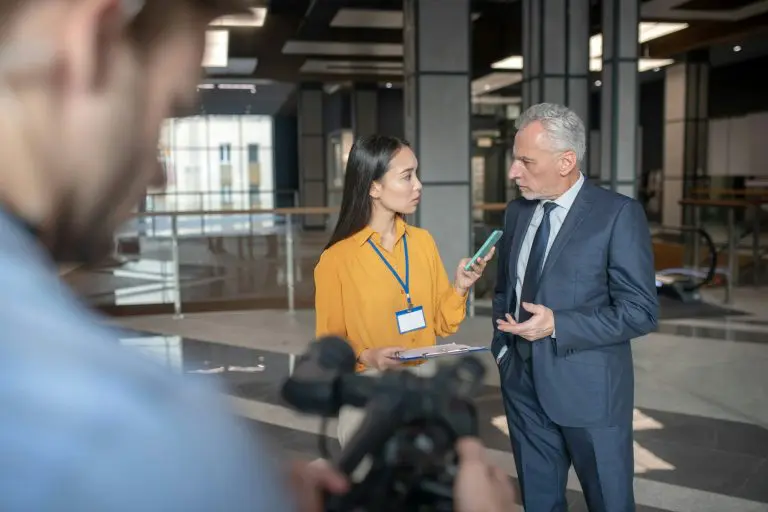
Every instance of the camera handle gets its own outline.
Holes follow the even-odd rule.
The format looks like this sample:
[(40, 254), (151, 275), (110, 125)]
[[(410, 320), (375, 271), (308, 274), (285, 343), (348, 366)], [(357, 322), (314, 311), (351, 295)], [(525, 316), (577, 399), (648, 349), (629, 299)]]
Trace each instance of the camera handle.
[(340, 496), (328, 496), (326, 500), (326, 511), (331, 512), (344, 512), (353, 510), (364, 502), (370, 502), (371, 495), (381, 488), (380, 483), (381, 473), (387, 471), (386, 467), (379, 464), (382, 458), (378, 456), (386, 443), (400, 425), (401, 421), (398, 412), (402, 406), (402, 398), (398, 395), (379, 395), (366, 406), (364, 419), (339, 458), (334, 464), (344, 474), (351, 477), (364, 458), (368, 457), (373, 461), (369, 472), (362, 482), (355, 483), (347, 494)]

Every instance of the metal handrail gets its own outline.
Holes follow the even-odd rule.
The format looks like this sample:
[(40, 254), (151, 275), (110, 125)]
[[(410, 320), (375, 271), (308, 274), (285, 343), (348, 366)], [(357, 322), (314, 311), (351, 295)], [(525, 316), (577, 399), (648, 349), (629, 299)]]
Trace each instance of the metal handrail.
[(728, 286), (726, 290), (726, 303), (730, 303), (731, 293), (730, 283), (737, 280), (738, 268), (735, 255), (737, 248), (735, 213), (736, 209), (752, 209), (754, 213), (753, 217), (752, 240), (753, 266), (753, 284), (759, 287), (759, 272), (761, 263), (759, 235), (760, 231), (760, 210), (763, 206), (768, 204), (768, 198), (751, 198), (753, 199), (725, 200), (691, 199), (684, 199), (678, 202), (681, 206), (693, 208), (695, 227), (701, 227), (701, 207), (708, 207), (722, 208), (727, 210), (728, 247), (729, 253), (728, 263), (729, 271)]
[[(704, 240), (709, 252), (709, 265), (705, 277), (698, 283), (686, 287), (686, 291), (693, 291), (697, 290), (713, 281), (717, 272), (717, 250), (714, 241), (708, 232), (700, 227), (690, 226), (659, 226), (659, 229), (675, 231), (696, 233), (699, 237), (695, 239), (694, 250), (695, 257), (694, 262), (694, 270), (693, 275), (699, 276), (698, 267), (700, 249), (698, 242), (700, 238)], [(665, 275), (674, 273), (685, 274), (691, 269), (666, 269), (658, 274)]]
[(208, 215), (206, 216), (220, 215), (224, 216), (231, 215), (249, 215), (266, 214), (285, 215), (291, 214), (300, 215), (312, 215), (337, 213), (339, 209), (335, 207), (291, 207), (289, 208), (266, 208), (244, 209), (212, 210), (193, 210), (171, 211), (145, 212), (133, 212), (132, 216), (136, 218), (145, 217), (170, 217), (199, 216)]

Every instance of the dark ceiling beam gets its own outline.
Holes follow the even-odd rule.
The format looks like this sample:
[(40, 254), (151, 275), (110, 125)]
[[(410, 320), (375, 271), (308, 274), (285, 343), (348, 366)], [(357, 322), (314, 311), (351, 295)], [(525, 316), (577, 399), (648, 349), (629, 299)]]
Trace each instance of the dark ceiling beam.
[(693, 50), (729, 42), (736, 42), (742, 39), (760, 32), (768, 31), (768, 13), (737, 22), (709, 22), (692, 24), (686, 29), (646, 43), (643, 50), (652, 58), (673, 58)]
[(310, 0), (258, 0), (262, 2), (266, 1), (269, 15), (270, 14), (284, 15), (297, 14), (301, 17), (305, 14), (310, 4)]
[(307, 37), (311, 37), (311, 32), (318, 27), (329, 27), (330, 23), (337, 12), (342, 5), (337, 5), (342, 2), (331, 0), (311, 0), (310, 4), (304, 16), (304, 19), (299, 28), (296, 38), (301, 39)]
[(332, 27), (328, 25), (314, 25), (304, 27), (297, 38), (303, 40), (333, 42), (331, 41), (355, 42), (378, 43), (394, 43), (398, 44), (403, 42), (403, 34), (402, 29), (395, 30), (346, 27)]
[(481, 16), (473, 23), (472, 46), (472, 61), (473, 71), (475, 76), (487, 74), (492, 63), (509, 56), (522, 54), (522, 16), (520, 3), (503, 4), (489, 4)]
[(304, 61), (303, 56), (286, 55), (281, 52), (286, 41), (297, 31), (302, 19), (302, 15), (299, 11), (288, 15), (282, 14), (268, 15), (265, 25), (257, 29), (239, 29), (230, 31), (230, 58), (243, 58), (254, 57), (258, 59), (257, 69), (251, 78), (264, 78), (282, 81), (294, 81), (298, 69)]
[[(323, 42), (389, 43), (402, 44), (402, 30), (377, 30), (349, 27), (330, 27), (331, 22), (341, 8), (350, 7), (359, 8), (368, 7), (389, 9), (402, 7), (402, 1), (372, 2), (368, 4), (359, 0), (312, 0), (307, 7), (303, 19), (292, 36), (287, 39), (293, 40)], [(333, 82), (343, 81), (362, 82), (402, 82), (402, 74), (378, 75), (361, 73), (353, 75), (329, 73), (325, 74), (308, 74), (299, 72), (301, 65), (309, 59), (356, 61), (364, 62), (373, 60), (402, 62), (402, 57), (388, 57), (349, 55), (324, 55), (320, 54), (292, 55), (282, 54), (284, 58), (292, 58), (294, 71), (291, 80)], [(287, 69), (282, 69), (284, 77), (291, 75)], [(277, 66), (270, 66), (270, 70), (276, 70)]]
[[(402, 9), (402, 0), (275, 0), (270, 2), (270, 9), (265, 26), (258, 29), (232, 29), (230, 39), (230, 56), (235, 57), (255, 57), (259, 59), (257, 69), (251, 77), (293, 82), (311, 80), (336, 82), (341, 81), (381, 81), (402, 82), (402, 76), (398, 74), (386, 75), (361, 74), (351, 75), (332, 74), (310, 75), (298, 72), (306, 59), (347, 60), (358, 61), (373, 60), (402, 61), (402, 57), (376, 57), (333, 55), (293, 55), (281, 53), (285, 42), (289, 40), (343, 42), (402, 43), (402, 29), (391, 30), (338, 27), (331, 27), (330, 22), (342, 7), (359, 8)], [(521, 55), (522, 32), (521, 1), (475, 1), (472, 9), (481, 15), (474, 21), (472, 39), (472, 61), (474, 78), (492, 71), (490, 67), (492, 63), (510, 55)]]

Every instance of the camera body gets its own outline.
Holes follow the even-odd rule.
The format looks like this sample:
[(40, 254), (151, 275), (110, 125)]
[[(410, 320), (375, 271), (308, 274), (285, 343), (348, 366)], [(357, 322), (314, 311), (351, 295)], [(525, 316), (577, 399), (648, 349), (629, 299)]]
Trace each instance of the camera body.
[(330, 337), (319, 340), (298, 360), (293, 373), (282, 386), (282, 397), (291, 405), (302, 412), (335, 418), (343, 405), (365, 408), (365, 418), (339, 457), (331, 463), (350, 478), (363, 461), (370, 468), (361, 481), (355, 482), (347, 495), (328, 498), (326, 508), (331, 511), (365, 510), (453, 511), (453, 485), (458, 463), (454, 447), (458, 438), (477, 435), (478, 425), (476, 411), (471, 399), (481, 384), (485, 369), (479, 361), (471, 357), (463, 357), (450, 364), (442, 365), (434, 377), (423, 378), (406, 371), (389, 371), (377, 378), (355, 374), (355, 355), (345, 340)]

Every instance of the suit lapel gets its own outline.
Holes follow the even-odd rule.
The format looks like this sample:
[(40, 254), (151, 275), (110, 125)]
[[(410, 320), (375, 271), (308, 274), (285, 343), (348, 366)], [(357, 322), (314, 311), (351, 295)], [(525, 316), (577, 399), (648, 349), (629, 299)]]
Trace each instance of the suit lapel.
[(517, 216), (513, 235), (510, 246), (510, 257), (507, 271), (508, 273), (508, 282), (514, 290), (517, 274), (517, 266), (520, 250), (529, 225), (533, 216), (537, 202), (533, 201), (527, 201), (522, 204), (519, 212)]
[[(580, 190), (559, 231), (547, 256), (541, 276), (543, 281), (546, 277), (550, 269), (555, 263), (573, 234), (588, 214), (592, 207), (592, 203), (590, 195), (590, 186), (585, 182)], [(541, 289), (541, 284), (538, 288)]]

